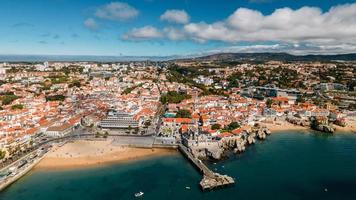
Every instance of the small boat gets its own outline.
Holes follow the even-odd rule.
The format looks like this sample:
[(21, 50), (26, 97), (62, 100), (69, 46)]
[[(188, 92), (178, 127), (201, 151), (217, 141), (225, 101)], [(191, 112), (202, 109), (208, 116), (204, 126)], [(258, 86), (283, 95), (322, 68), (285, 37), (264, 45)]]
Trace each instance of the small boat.
[(140, 197), (144, 195), (145, 194), (141, 191), (137, 193), (135, 193), (135, 197)]
[(184, 187), (188, 190), (192, 189), (188, 186)]

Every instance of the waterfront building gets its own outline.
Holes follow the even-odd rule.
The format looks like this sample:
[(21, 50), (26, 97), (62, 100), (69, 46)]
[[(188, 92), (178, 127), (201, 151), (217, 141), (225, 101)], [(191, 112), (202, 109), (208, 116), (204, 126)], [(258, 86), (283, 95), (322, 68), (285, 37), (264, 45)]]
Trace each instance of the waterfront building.
[(116, 110), (112, 110), (108, 112), (107, 118), (103, 119), (99, 124), (99, 127), (108, 129), (125, 128), (137, 128), (139, 125), (138, 121), (134, 120), (133, 116), (127, 113), (115, 111)]

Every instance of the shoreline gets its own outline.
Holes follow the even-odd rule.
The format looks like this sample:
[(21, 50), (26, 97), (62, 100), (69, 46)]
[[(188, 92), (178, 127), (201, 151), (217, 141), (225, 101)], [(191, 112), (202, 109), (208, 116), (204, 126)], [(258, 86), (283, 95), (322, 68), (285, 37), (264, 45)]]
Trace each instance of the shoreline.
[[(34, 166), (33, 170), (56, 170), (77, 169), (97, 167), (120, 163), (124, 163), (142, 160), (162, 156), (172, 155), (177, 153), (177, 149), (161, 148), (137, 148), (117, 145), (113, 145), (111, 140), (99, 141), (80, 140), (68, 143), (67, 143), (62, 146), (56, 146), (49, 152), (45, 156), (38, 164)], [(304, 127), (296, 125), (283, 121), (277, 121), (273, 123), (262, 123), (273, 133), (278, 133), (288, 131), (294, 131), (302, 133), (314, 131), (308, 127)], [(336, 130), (334, 134), (355, 134), (354, 129), (355, 126), (349, 126), (345, 127), (335, 126)]]
[[(305, 127), (293, 124), (288, 122), (282, 121), (277, 121), (273, 123), (261, 123), (264, 125), (272, 132), (272, 135), (274, 132), (291, 131), (315, 131), (309, 127)], [(350, 123), (345, 127), (334, 125), (335, 130), (334, 134), (341, 134), (339, 133), (346, 134), (355, 134), (356, 132), (356, 123), (353, 121), (354, 122)]]
[(144, 160), (144, 159), (175, 154), (176, 150), (175, 149), (153, 148), (135, 148), (123, 146), (116, 146), (111, 144), (111, 141), (91, 141), (82, 140), (78, 141), (72, 142), (56, 148), (52, 151), (47, 154), (34, 168), (36, 170), (44, 170), (42, 169), (53, 170), (78, 169), (95, 167), (108, 165), (116, 163), (124, 163), (132, 161)]
[(0, 183), (0, 192), (4, 190), (16, 182), (28, 173), (33, 170), (36, 165), (44, 158), (42, 157), (39, 158), (33, 161), (30, 165), (25, 167), (25, 169), (24, 169), (18, 173), (16, 175), (4, 180)]

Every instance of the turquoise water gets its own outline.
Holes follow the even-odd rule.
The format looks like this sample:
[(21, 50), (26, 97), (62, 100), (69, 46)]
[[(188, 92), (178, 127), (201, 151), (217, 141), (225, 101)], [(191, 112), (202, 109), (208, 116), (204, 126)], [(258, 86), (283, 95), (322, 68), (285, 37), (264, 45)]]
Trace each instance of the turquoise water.
[[(333, 199), (342, 200), (347, 199), (356, 200), (356, 135), (346, 135), (322, 136), (317, 134), (289, 133), (278, 133), (272, 135), (265, 141), (250, 147), (246, 152), (215, 164), (209, 163), (210, 167), (218, 172), (225, 173), (236, 178), (238, 183), (233, 186), (212, 192), (201, 192), (198, 186), (201, 176), (180, 154), (115, 165), (82, 170), (53, 171), (43, 170), (34, 170), (0, 194), (0, 200), (69, 200), (73, 199), (100, 200), (136, 199), (133, 194), (141, 190), (146, 194), (140, 199), (168, 199), (172, 200), (195, 199), (236, 199), (240, 200), (245, 199), (281, 200), (318, 199), (328, 200)], [(184, 189), (190, 185), (191, 190)]]

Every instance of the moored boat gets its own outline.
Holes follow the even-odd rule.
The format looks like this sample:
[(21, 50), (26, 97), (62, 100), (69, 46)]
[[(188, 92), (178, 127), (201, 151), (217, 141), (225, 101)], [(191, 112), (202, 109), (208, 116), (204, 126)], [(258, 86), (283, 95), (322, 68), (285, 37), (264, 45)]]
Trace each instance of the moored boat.
[(136, 192), (134, 196), (136, 197), (140, 197), (144, 195), (145, 194), (141, 191), (137, 193)]

